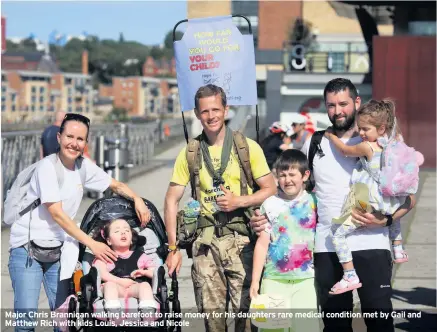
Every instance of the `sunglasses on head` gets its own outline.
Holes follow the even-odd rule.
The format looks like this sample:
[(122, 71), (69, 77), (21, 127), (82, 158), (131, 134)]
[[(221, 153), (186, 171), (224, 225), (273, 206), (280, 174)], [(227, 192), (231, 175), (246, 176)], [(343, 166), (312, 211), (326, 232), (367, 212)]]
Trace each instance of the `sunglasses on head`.
[(66, 121), (73, 120), (78, 121), (84, 123), (88, 128), (90, 125), (90, 119), (85, 116), (81, 115), (82, 114), (71, 113), (67, 113), (65, 116), (63, 121), (65, 122)]

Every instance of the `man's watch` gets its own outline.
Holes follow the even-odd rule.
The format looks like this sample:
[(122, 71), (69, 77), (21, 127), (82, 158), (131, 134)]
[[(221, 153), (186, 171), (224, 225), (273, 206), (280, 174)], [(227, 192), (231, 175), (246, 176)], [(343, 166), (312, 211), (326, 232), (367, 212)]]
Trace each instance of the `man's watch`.
[(392, 225), (393, 221), (393, 216), (391, 215), (386, 215), (387, 220), (386, 225), (387, 227)]

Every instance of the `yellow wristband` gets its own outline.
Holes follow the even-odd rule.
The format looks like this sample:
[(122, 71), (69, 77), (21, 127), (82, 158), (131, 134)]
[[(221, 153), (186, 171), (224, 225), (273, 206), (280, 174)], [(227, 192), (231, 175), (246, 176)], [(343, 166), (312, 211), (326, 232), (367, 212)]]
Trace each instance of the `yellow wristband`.
[(179, 248), (175, 245), (169, 245), (168, 248), (169, 251), (175, 251)]

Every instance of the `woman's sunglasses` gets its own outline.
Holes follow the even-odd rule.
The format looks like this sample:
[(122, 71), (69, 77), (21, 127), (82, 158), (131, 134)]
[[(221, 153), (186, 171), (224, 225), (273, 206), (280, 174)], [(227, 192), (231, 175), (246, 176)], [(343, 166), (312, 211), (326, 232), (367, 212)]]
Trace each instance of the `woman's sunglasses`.
[(63, 122), (71, 120), (78, 121), (84, 123), (89, 129), (90, 123), (90, 119), (85, 116), (79, 114), (73, 113), (67, 113), (64, 118)]

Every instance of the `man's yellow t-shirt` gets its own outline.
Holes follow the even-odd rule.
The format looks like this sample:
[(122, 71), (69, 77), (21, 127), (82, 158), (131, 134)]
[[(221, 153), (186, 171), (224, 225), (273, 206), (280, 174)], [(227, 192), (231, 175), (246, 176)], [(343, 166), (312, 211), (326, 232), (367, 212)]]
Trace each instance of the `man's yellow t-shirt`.
[[(208, 171), (202, 157), (202, 166), (199, 172), (201, 197), (200, 199), (201, 207), (201, 214), (206, 215), (212, 214), (215, 210), (213, 204), (216, 200), (217, 196), (222, 194), (220, 188), (213, 185), (213, 181)], [(260, 146), (253, 140), (246, 138), (248, 144), (250, 157), (250, 163), (253, 176), (255, 180), (270, 173), (270, 171), (263, 152)], [(236, 196), (240, 196), (240, 167), (237, 153), (232, 149), (231, 155), (226, 169), (222, 177), (225, 182), (224, 186)], [(189, 183), (190, 177), (186, 155), (186, 147), (179, 154), (176, 160), (171, 181), (176, 184), (185, 186)], [(209, 151), (214, 169), (217, 170), (220, 168), (222, 148), (215, 146), (210, 146)], [(252, 194), (252, 190), (248, 186), (248, 195)]]

